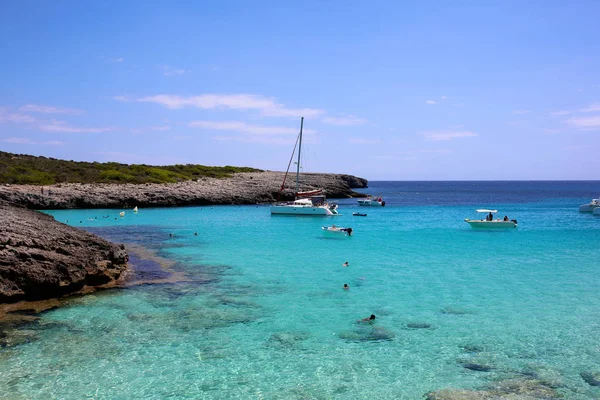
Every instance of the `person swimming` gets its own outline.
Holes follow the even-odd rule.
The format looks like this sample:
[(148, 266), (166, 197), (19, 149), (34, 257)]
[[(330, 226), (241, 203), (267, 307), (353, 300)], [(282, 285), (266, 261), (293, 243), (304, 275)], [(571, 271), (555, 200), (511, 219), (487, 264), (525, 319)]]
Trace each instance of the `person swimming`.
[(349, 266), (349, 262), (347, 261), (342, 264), (344, 267), (348, 267)]
[(371, 314), (370, 317), (364, 318), (360, 320), (357, 320), (357, 322), (362, 323), (373, 323), (376, 318), (377, 317), (373, 314)]
[(344, 290), (349, 290), (350, 289), (349, 285), (345, 283), (343, 287)]

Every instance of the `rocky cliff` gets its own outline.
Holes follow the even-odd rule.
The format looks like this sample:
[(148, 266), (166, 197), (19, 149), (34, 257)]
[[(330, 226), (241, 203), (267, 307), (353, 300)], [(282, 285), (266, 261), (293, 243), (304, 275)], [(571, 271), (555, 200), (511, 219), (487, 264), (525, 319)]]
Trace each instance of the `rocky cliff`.
[[(185, 206), (190, 205), (242, 204), (253, 204), (271, 202), (278, 200), (278, 193), (284, 176), (283, 172), (265, 172), (236, 173), (233, 177), (222, 179), (210, 178), (171, 184), (60, 184), (45, 187), (26, 185), (0, 185), (0, 198), (14, 204), (19, 204), (34, 209), (96, 208), (145, 207)], [(355, 176), (339, 174), (303, 174), (300, 190), (324, 189), (326, 195), (330, 198), (362, 197), (351, 188), (367, 188), (367, 180)], [(293, 199), (294, 194), (292, 189), (286, 189), (279, 198), (281, 200)], [(286, 187), (292, 187), (295, 178), (294, 174), (288, 174)]]
[(59, 223), (51, 216), (38, 212), (12, 206), (0, 200), (0, 303), (5, 303), (23, 300), (35, 300), (51, 298), (78, 291), (87, 285), (94, 286), (108, 283), (121, 277), (127, 267), (128, 256), (123, 247), (112, 244), (90, 233)]

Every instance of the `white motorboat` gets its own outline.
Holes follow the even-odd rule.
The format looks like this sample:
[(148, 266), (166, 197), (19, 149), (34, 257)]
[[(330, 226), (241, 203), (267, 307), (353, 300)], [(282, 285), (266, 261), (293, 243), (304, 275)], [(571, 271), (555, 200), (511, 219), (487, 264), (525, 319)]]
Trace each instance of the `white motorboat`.
[(579, 212), (591, 212), (595, 213), (596, 209), (600, 208), (600, 200), (598, 199), (592, 199), (590, 203), (588, 204), (584, 204), (579, 207)]
[(366, 198), (358, 199), (357, 201), (360, 206), (385, 206), (385, 201), (380, 197), (368, 197)]
[(479, 209), (475, 211), (479, 213), (487, 213), (485, 219), (477, 220), (479, 219), (473, 220), (466, 218), (465, 221), (474, 228), (517, 228), (517, 219), (510, 220), (506, 215), (503, 219), (495, 218), (493, 214), (498, 212), (497, 210)]
[[(337, 204), (329, 203), (321, 189), (304, 192), (299, 192), (300, 162), (300, 157), (302, 145), (303, 117), (301, 117), (301, 125), (299, 134), (296, 143), (298, 150), (296, 178), (295, 197), (294, 201), (278, 203), (271, 206), (270, 209), (271, 214), (296, 215), (329, 216), (338, 215)], [(295, 146), (280, 190), (279, 193), (284, 189), (286, 179), (288, 174), (291, 161), (295, 152), (296, 146)]]
[(335, 225), (331, 225), (333, 226), (323, 226), (322, 229), (325, 233), (337, 234), (347, 236), (352, 236), (353, 230), (352, 228), (338, 227)]

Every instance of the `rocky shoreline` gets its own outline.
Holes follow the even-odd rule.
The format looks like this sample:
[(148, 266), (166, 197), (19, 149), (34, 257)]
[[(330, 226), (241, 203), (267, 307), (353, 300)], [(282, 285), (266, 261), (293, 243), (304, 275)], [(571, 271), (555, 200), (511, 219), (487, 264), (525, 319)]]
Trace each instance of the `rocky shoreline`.
[(51, 216), (38, 212), (0, 202), (0, 303), (10, 303), (23, 300), (37, 300), (53, 298), (81, 290), (85, 286), (93, 286), (102, 285), (119, 279), (127, 269), (128, 256), (123, 246), (116, 245), (90, 233), (58, 222)]
[[(291, 200), (294, 196), (293, 190), (285, 189), (279, 197), (279, 190), (285, 173), (266, 171), (260, 172), (235, 173), (231, 178), (220, 179), (214, 178), (203, 178), (198, 180), (169, 184), (87, 184), (69, 183), (43, 187), (31, 185), (0, 185), (0, 198), (8, 202), (39, 210), (54, 209), (89, 208), (162, 207), (200, 205), (255, 204), (273, 202), (279, 200)], [(303, 174), (300, 190), (323, 189), (328, 198), (364, 197), (351, 189), (355, 188), (366, 188), (368, 183), (365, 179), (343, 174)], [(286, 186), (292, 186), (295, 177), (289, 173)]]

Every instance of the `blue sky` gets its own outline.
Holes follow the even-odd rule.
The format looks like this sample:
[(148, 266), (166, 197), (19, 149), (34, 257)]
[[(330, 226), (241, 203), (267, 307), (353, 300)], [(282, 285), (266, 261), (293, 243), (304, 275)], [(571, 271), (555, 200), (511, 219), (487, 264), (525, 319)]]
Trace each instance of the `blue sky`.
[(135, 2), (24, 1), (0, 2), (0, 150), (82, 161), (111, 161), (160, 165), (180, 163), (247, 166), (272, 170), (285, 170), (303, 115), (305, 123), (302, 169), (308, 172), (348, 173), (374, 180), (598, 179), (600, 119), (600, 1), (456, 1), (452, 2), (342, 1), (287, 2), (265, 1), (175, 2), (139, 1)]

